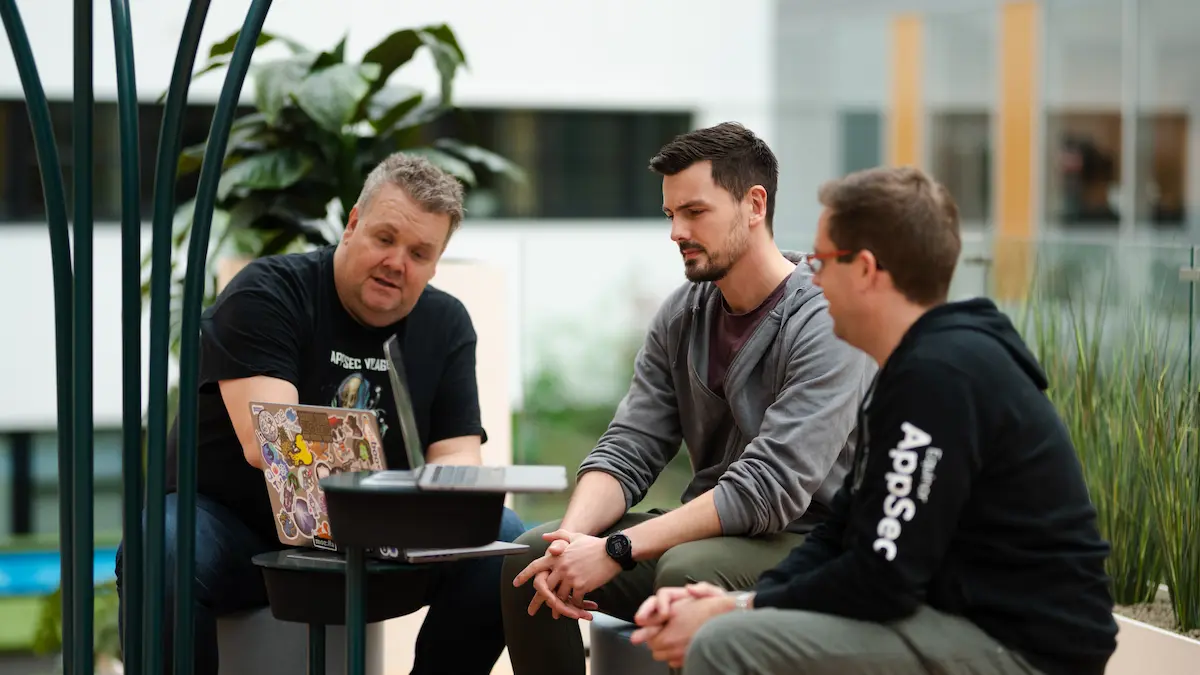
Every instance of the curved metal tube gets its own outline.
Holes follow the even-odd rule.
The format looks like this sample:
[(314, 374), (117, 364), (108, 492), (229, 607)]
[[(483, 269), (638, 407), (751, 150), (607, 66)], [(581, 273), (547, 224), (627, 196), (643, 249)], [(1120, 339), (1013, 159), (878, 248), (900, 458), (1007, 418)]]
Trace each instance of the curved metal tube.
[[(143, 625), (170, 630), (164, 623), (166, 569), (164, 555), (165, 523), (165, 485), (169, 348), (171, 248), (175, 203), (174, 199), (177, 165), (182, 145), (182, 124), (196, 57), (210, 1), (192, 0), (183, 28), (165, 104), (155, 167), (152, 249), (151, 256), (149, 376), (146, 473), (145, 597)], [(142, 643), (142, 673), (165, 672), (162, 640), (148, 639)]]
[(137, 657), (141, 655), (143, 578), (142, 570), (143, 538), (141, 523), (142, 481), (140, 324), (141, 312), (140, 275), (141, 206), (139, 156), (138, 98), (130, 12), (127, 0), (111, 0), (118, 91), (122, 227), (121, 234), (123, 435), (122, 471), (123, 477), (122, 608), (124, 612), (122, 653), (135, 656), (124, 665), (126, 675), (141, 675)]
[(188, 259), (183, 296), (181, 337), (177, 509), (178, 514), (175, 599), (176, 615), (174, 646), (176, 675), (192, 674), (194, 573), (198, 366), (200, 308), (206, 281), (206, 259), (216, 194), (235, 111), (257, 42), (271, 4), (271, 0), (253, 0), (231, 56), (226, 77), (214, 116), (200, 174), (188, 251)]
[(72, 493), (71, 451), (73, 444), (72, 397), (73, 358), (72, 347), (72, 263), (64, 182), (47, 101), (24, 25), (14, 0), (0, 0), (0, 13), (16, 64), (24, 93), (36, 150), (50, 237), (55, 311), (58, 445), (61, 589), (63, 608), (62, 641), (65, 649), (74, 642), (72, 622), (67, 619), (74, 600), (73, 578), (74, 560), (71, 537)]
[(74, 628), (73, 644), (68, 647), (73, 667), (69, 673), (94, 673), (94, 574), (91, 562), (94, 558), (93, 490), (94, 485), (92, 443), (94, 434), (93, 375), (93, 175), (94, 168), (93, 0), (74, 0), (74, 99), (72, 103), (73, 188), (74, 294), (74, 426), (72, 476), (73, 519), (71, 531), (75, 596), (72, 605)]

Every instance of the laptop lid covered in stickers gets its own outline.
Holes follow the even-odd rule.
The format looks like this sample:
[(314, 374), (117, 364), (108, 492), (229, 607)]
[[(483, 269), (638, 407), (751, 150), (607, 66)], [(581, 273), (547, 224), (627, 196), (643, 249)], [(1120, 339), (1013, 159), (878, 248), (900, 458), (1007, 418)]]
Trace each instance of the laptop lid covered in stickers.
[[(264, 474), (279, 542), (289, 546), (338, 550), (328, 517), (324, 493), (319, 484), (320, 479), (337, 473), (385, 470), (386, 466), (377, 418), (373, 411), (308, 405), (250, 402), (258, 445), (264, 461)], [(375, 551), (376, 556), (395, 558), (398, 551)]]

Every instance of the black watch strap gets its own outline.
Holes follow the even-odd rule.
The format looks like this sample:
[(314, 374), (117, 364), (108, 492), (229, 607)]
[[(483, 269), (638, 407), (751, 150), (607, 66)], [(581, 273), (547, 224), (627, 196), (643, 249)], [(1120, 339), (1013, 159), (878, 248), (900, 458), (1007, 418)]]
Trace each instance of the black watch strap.
[(630, 571), (636, 567), (636, 562), (633, 558), (631, 543), (628, 537), (619, 531), (606, 538), (605, 545), (606, 553), (620, 565), (623, 570)]

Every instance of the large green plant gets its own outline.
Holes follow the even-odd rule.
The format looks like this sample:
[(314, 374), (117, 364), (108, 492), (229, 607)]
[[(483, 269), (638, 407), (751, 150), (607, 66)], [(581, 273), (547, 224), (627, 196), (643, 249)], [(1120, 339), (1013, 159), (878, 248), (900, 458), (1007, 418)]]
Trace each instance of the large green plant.
[[(519, 168), (497, 154), (455, 138), (431, 138), (430, 124), (456, 110), (452, 98), (454, 78), (467, 61), (455, 35), (447, 24), (397, 30), (369, 49), (359, 62), (346, 61), (346, 37), (329, 50), (315, 50), (288, 38), (265, 33), (259, 38), (259, 49), (274, 42), (285, 47), (283, 56), (255, 60), (247, 80), (255, 110), (235, 120), (226, 151), (213, 219), (206, 277), (206, 304), (214, 300), (217, 263), (224, 257), (253, 258), (336, 242), (369, 170), (396, 150), (423, 155), (464, 182), (468, 189), (477, 184), (477, 172), (486, 171), (521, 179)], [(389, 83), (393, 75), (424, 49), (431, 55), (439, 77), (438, 91), (427, 93), (413, 87)], [(180, 203), (175, 220), (172, 270), (174, 306), (182, 294), (182, 278), (194, 202)], [(224, 69), (238, 37), (237, 31), (211, 48), (208, 60), (196, 76)], [(178, 167), (180, 177), (199, 170), (207, 143), (184, 149)], [(178, 316), (171, 317), (173, 351), (178, 345)], [(144, 276), (149, 270), (149, 254), (143, 261)]]
[(1132, 369), (1131, 350), (1104, 344), (1106, 316), (1098, 303), (1090, 313), (1068, 302), (1064, 306), (1052, 301), (1045, 304), (1038, 303), (1031, 311), (1032, 333), (1030, 337), (1052, 385), (1048, 393), (1071, 434), (1097, 514), (1098, 529), (1113, 549), (1106, 562), (1116, 601), (1122, 605), (1151, 601), (1161, 579), (1160, 557), (1154, 529), (1145, 525), (1150, 518), (1149, 498), (1142, 483), (1134, 415), (1145, 406), (1134, 383), (1149, 376)]
[[(1188, 376), (1188, 353), (1181, 339), (1171, 339), (1172, 314), (1139, 307), (1110, 317), (1102, 301), (1082, 301), (1076, 288), (1065, 294), (1043, 295), (1035, 287), (1032, 301), (1026, 308), (1025, 334), (1038, 353), (1052, 385), (1049, 393), (1072, 436), (1097, 513), (1099, 529), (1113, 549), (1106, 563), (1116, 603), (1126, 605), (1151, 602), (1161, 582), (1167, 581), (1179, 627), (1186, 631), (1200, 626), (1200, 455), (1197, 393)], [(1097, 297), (1106, 297), (1104, 287)]]

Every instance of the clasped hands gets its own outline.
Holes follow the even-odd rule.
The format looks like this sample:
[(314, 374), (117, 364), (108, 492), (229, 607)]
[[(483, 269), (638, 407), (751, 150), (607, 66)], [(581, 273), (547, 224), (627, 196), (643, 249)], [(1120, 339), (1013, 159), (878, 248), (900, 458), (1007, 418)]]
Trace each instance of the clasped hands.
[[(532, 579), (535, 594), (527, 610), (532, 617), (545, 603), (555, 619), (565, 616), (574, 619), (592, 620), (591, 611), (598, 609), (597, 603), (585, 599), (586, 594), (605, 584), (620, 572), (620, 565), (605, 552), (605, 539), (560, 529), (542, 536), (550, 543), (544, 556), (533, 561), (515, 577), (513, 583), (517, 588)], [(664, 588), (645, 600), (633, 619), (639, 627), (631, 637), (633, 644), (646, 643), (656, 660), (667, 662), (670, 667), (679, 668), (693, 636), (703, 623), (734, 608), (734, 600), (722, 589), (707, 582), (678, 587)]]
[(620, 565), (607, 554), (604, 539), (580, 533), (560, 529), (542, 536), (550, 543), (544, 556), (533, 561), (515, 577), (513, 584), (518, 588), (532, 578), (535, 594), (528, 608), (529, 615), (533, 616), (544, 603), (556, 619), (563, 616), (573, 619), (592, 620), (591, 610), (597, 609), (597, 604), (585, 599), (585, 595), (608, 582), (620, 572)]

